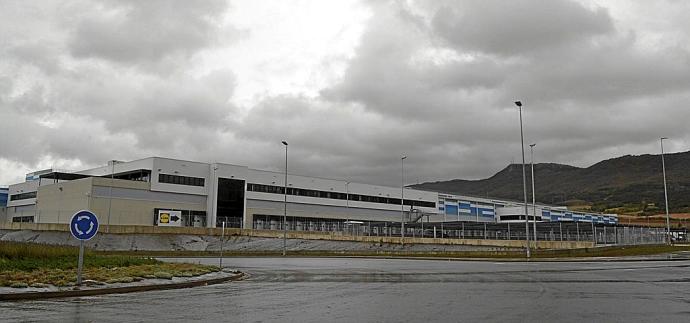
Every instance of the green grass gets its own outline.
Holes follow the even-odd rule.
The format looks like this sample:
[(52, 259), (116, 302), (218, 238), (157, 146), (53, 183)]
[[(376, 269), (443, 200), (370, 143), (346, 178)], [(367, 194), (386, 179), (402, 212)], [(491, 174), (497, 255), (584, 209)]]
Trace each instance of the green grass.
[[(76, 282), (76, 271), (79, 251), (77, 247), (58, 246), (28, 243), (0, 242), (0, 286), (13, 286), (17, 287), (38, 286), (42, 284), (50, 284), (58, 286), (70, 286)], [(180, 276), (185, 277), (196, 276), (218, 270), (215, 266), (175, 263), (164, 263), (149, 257), (130, 255), (111, 255), (99, 253), (89, 250), (85, 250), (83, 279), (106, 283), (127, 282), (156, 277), (156, 273), (167, 273), (166, 277)]]
[[(77, 268), (78, 253), (79, 249), (76, 247), (46, 245), (42, 244), (8, 242), (0, 242), (0, 271), (15, 270), (20, 270), (24, 271), (33, 270), (44, 268), (63, 269)], [(84, 264), (85, 268), (92, 267), (103, 267), (110, 268), (149, 264), (156, 264), (160, 262), (150, 258), (121, 255), (117, 256), (101, 255), (95, 253), (89, 250), (85, 250)]]

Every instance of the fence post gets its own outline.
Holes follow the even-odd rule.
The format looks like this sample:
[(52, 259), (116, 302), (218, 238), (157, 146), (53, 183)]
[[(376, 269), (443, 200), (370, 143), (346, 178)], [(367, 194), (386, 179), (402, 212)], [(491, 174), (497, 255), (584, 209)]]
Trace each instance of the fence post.
[(560, 237), (560, 241), (563, 241), (562, 223), (562, 222), (559, 221), (559, 229)]
[(576, 222), (576, 229), (577, 239), (575, 240), (580, 241), (580, 235), (579, 226), (579, 222)]
[(607, 236), (606, 224), (605, 226), (604, 224), (604, 234), (603, 232), (604, 238), (604, 244), (606, 245), (608, 241)]
[(639, 227), (639, 244), (643, 244), (643, 235), (642, 231), (643, 231), (642, 227)]
[(618, 242), (618, 237), (617, 230), (617, 226), (614, 226), (614, 244), (616, 244), (617, 246)]

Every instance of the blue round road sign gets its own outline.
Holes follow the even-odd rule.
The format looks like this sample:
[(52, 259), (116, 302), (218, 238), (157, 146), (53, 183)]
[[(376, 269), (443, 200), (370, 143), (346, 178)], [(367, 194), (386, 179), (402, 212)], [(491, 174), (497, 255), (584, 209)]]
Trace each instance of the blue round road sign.
[(70, 230), (72, 234), (76, 239), (83, 240), (88, 240), (92, 238), (97, 233), (99, 225), (98, 220), (95, 214), (91, 212), (86, 210), (82, 210), (74, 214), (71, 220), (70, 225)]

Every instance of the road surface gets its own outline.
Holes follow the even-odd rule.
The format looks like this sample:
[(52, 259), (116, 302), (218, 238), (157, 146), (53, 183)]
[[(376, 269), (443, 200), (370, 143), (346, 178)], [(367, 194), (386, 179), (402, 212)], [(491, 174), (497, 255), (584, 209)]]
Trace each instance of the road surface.
[[(245, 281), (188, 289), (41, 301), (7, 302), (0, 304), (0, 321), (113, 322), (190, 322), (438, 322), (442, 321), (491, 322), (686, 322), (690, 321), (690, 261), (600, 262), (490, 262), (425, 260), (333, 258), (225, 258), (224, 264), (250, 274), (250, 278)], [(217, 259), (210, 258), (172, 259), (215, 264)]]

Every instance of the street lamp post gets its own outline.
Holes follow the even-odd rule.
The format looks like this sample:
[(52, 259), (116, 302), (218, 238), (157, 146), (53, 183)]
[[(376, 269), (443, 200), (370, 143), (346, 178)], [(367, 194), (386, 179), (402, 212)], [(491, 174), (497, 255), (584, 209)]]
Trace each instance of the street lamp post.
[(666, 216), (667, 242), (669, 244), (671, 244), (670, 221), (669, 214), (668, 198), (667, 191), (666, 173), (665, 170), (665, 160), (664, 155), (663, 140), (667, 139), (669, 138), (663, 137), (660, 138), (661, 149), (662, 165), (662, 169), (664, 185), (665, 207)]
[(530, 259), (529, 231), (528, 213), (527, 190), (526, 177), (525, 162), (524, 145), (524, 141), (522, 121), (522, 105), (521, 101), (514, 101), (515, 105), (519, 108), (520, 128), (521, 141), (522, 161), (523, 188), (524, 201), (525, 221), (526, 243), (526, 257)]
[(534, 163), (533, 152), (534, 148), (536, 145), (536, 143), (530, 144), (531, 171), (532, 193), (533, 218), (533, 232), (535, 247), (536, 250), (537, 239), (536, 216), (536, 201), (535, 182), (534, 177), (535, 179), (534, 170)]
[(282, 141), (282, 143), (285, 147), (285, 169), (284, 192), (284, 203), (283, 226), (283, 250), (282, 255), (286, 257), (286, 252), (287, 246), (286, 248), (287, 226), (287, 190), (288, 182), (287, 184), (288, 178), (288, 144), (286, 141)]
[(408, 157), (403, 155), (401, 158), (401, 244), (404, 245), (405, 230), (404, 211), (404, 160)]

